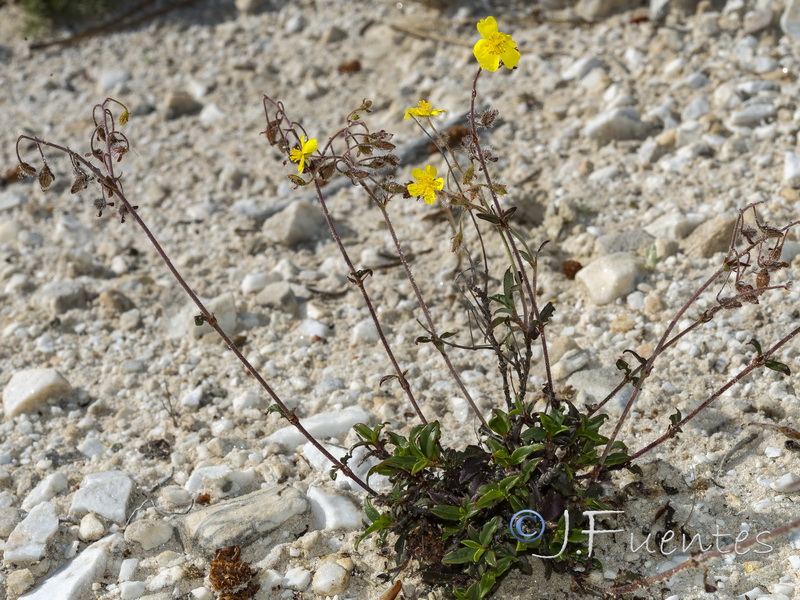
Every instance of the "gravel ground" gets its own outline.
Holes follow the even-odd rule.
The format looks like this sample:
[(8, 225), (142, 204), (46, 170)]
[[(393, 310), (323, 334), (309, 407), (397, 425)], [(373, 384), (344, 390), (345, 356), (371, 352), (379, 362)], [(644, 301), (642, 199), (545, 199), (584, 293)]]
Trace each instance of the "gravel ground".
[[(401, 116), (424, 97), (456, 119), (468, 109), (476, 22), (490, 13), (517, 42), (523, 57), (517, 70), (482, 74), (478, 102), (498, 108), (502, 123), (485, 139), (499, 157), (495, 176), (506, 183), (531, 246), (550, 240), (541, 262), (540, 287), (558, 309), (550, 330), (558, 388), (571, 388), (577, 403), (599, 399), (618, 382), (614, 363), (626, 347), (646, 354), (687, 297), (722, 264), (738, 209), (758, 201), (761, 220), (778, 227), (798, 218), (800, 44), (783, 31), (797, 31), (794, 5), (768, 1), (636, 6), (617, 3), (429, 3), (276, 1), (260, 10), (257, 2), (205, 0), (138, 25), (64, 46), (30, 50), (16, 5), (0, 5), (1, 171), (15, 169), (14, 139), (24, 132), (87, 151), (93, 105), (111, 95), (129, 105), (133, 116), (125, 129), (133, 150), (121, 164), (126, 192), (189, 282), (226, 322), (238, 345), (300, 417), (316, 417), (317, 434), (336, 447), (352, 444), (351, 423), (387, 421), (400, 431), (414, 420), (399, 391), (378, 383), (390, 369), (332, 242), (285, 175), (294, 172), (258, 133), (265, 129), (262, 94), (284, 101), (288, 114), (322, 142), (365, 97), (375, 102), (370, 127), (390, 131), (407, 159), (397, 180), (408, 181), (411, 168), (438, 161), (419, 153), (419, 129)], [(391, 557), (368, 541), (355, 551), (362, 495), (346, 483), (330, 481), (324, 462), (292, 436), (248, 374), (217, 339), (194, 327), (190, 305), (142, 234), (109, 211), (98, 219), (89, 196), (70, 196), (70, 164), (51, 155), (56, 181), (46, 194), (31, 181), (6, 177), (0, 193), (0, 378), (6, 418), (0, 429), (1, 598), (214, 599), (214, 550), (235, 543), (255, 570), (256, 598), (377, 598), (390, 588)], [(597, 539), (604, 568), (591, 582), (605, 588), (627, 571), (644, 577), (683, 559), (635, 548), (664, 524), (660, 510), (669, 502), (678, 524), (710, 546), (722, 535), (756, 534), (798, 519), (798, 454), (780, 431), (748, 423), (795, 425), (800, 415), (793, 379), (768, 370), (727, 392), (678, 436), (644, 458), (642, 485), (627, 493), (625, 514), (605, 525), (624, 531)], [(797, 325), (798, 288), (767, 293), (760, 303), (725, 313), (663, 355), (621, 434), (637, 450), (664, 431), (675, 408), (686, 414), (752, 359), (754, 335), (766, 347)], [(392, 257), (391, 240), (366, 199), (346, 188), (328, 192), (332, 210), (360, 267), (376, 269), (370, 290), (425, 412), (441, 419), (446, 443), (469, 444), (477, 427), (432, 348), (412, 344), (420, 332), (411, 293)], [(800, 536), (790, 534), (738, 555), (729, 555), (637, 593), (646, 598), (792, 598), (800, 569)], [(450, 233), (441, 211), (410, 199), (390, 206), (418, 279), (443, 331), (468, 326), (454, 276), (462, 265), (449, 251)], [(455, 351), (453, 361), (483, 410), (497, 405), (499, 387), (490, 357)], [(533, 575), (507, 577), (497, 598), (580, 598), (565, 578), (546, 578), (539, 564)], [(441, 598), (409, 570), (401, 573), (406, 598)], [(782, 256), (797, 270), (800, 245), (792, 233)], [(799, 343), (792, 341), (778, 356), (794, 370)], [(574, 281), (561, 272), (567, 258), (585, 265)], [(25, 146), (25, 160), (37, 165), (35, 150)], [(699, 306), (713, 306), (716, 287)]]

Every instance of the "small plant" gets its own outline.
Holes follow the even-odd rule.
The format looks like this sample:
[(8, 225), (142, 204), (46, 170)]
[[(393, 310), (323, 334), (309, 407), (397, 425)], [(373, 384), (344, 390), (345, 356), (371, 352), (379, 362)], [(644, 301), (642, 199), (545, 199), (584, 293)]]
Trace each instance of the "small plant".
[(43, 30), (80, 22), (90, 18), (95, 18), (99, 15), (105, 13), (111, 6), (109, 0), (22, 0), (20, 3), (28, 18), (25, 28), (25, 34), (35, 34)]
[[(481, 142), (480, 130), (494, 127), (499, 112), (491, 108), (478, 113), (475, 103), (482, 72), (515, 67), (521, 57), (512, 38), (499, 30), (493, 17), (478, 22), (481, 38), (473, 48), (479, 67), (473, 79), (467, 129), (458, 146), (436, 128), (434, 119), (444, 111), (423, 100), (406, 112), (439, 150), (447, 170), (441, 174), (433, 165), (411, 167), (412, 180), (401, 183), (394, 178), (401, 165), (388, 131), (371, 131), (363, 119), (373, 105), (367, 100), (345, 116), (345, 125), (322, 144), (288, 116), (283, 103), (264, 96), (265, 136), (298, 170), (287, 177), (296, 185), (313, 189), (353, 285), (357, 287), (372, 318), (393, 371), (380, 384), (397, 383), (420, 422), (400, 431), (389, 431), (385, 424), (357, 424), (357, 440), (346, 457), (335, 458), (316, 440), (245, 357), (181, 275), (128, 198), (116, 166), (129, 152), (129, 140), (121, 130), (130, 116), (127, 107), (111, 97), (95, 106), (87, 154), (31, 135), (16, 140), (20, 175), (36, 177), (44, 190), (55, 180), (44, 150), (61, 152), (70, 157), (73, 171), (72, 194), (89, 193), (98, 216), (113, 211), (122, 223), (130, 219), (139, 227), (198, 309), (196, 325), (209, 324), (275, 402), (270, 408), (295, 426), (333, 465), (332, 476), (340, 471), (366, 491), (364, 538), (374, 534), (381, 543), (393, 540), (398, 570), (414, 562), (429, 581), (446, 584), (455, 598), (477, 600), (489, 596), (513, 567), (528, 572), (531, 558), (543, 558), (548, 569), (570, 574), (583, 589), (590, 589), (585, 577), (601, 564), (591, 551), (591, 525), (594, 512), (616, 509), (614, 472), (624, 469), (641, 476), (636, 460), (681, 433), (683, 427), (731, 387), (764, 367), (789, 377), (791, 369), (779, 360), (779, 351), (800, 332), (797, 325), (771, 344), (753, 339), (750, 360), (687, 415), (673, 412), (660, 437), (632, 452), (619, 436), (660, 355), (723, 311), (759, 304), (769, 291), (789, 289), (791, 282), (781, 278), (783, 245), (794, 222), (778, 229), (758, 220), (755, 204), (742, 208), (725, 261), (682, 305), (647, 357), (627, 349), (616, 362), (622, 381), (604, 400), (592, 406), (576, 407), (566, 390), (555, 389), (547, 342), (556, 307), (540, 300), (538, 282), (539, 257), (547, 241), (533, 248), (514, 224), (515, 208), (500, 205), (507, 186), (493, 177), (491, 166), (498, 158)], [(368, 287), (373, 271), (356, 267), (328, 209), (323, 184), (335, 177), (346, 177), (380, 212), (418, 306), (421, 334), (414, 342), (433, 346), (479, 424), (476, 440), (462, 448), (444, 446), (440, 420), (427, 417), (382, 326)], [(412, 270), (389, 212), (393, 202), (408, 202), (413, 197), (442, 204), (452, 230), (452, 249), (465, 257), (468, 267), (457, 277), (474, 334), (440, 330)], [(454, 350), (487, 353), (497, 366), (497, 404), (485, 415), (476, 404), (449, 356)], [(347, 466), (357, 448), (378, 461), (369, 473), (387, 476), (390, 489), (379, 493)], [(612, 424), (601, 410), (624, 387), (631, 393), (620, 415)], [(661, 574), (604, 590), (600, 594), (619, 595), (647, 586), (668, 575)], [(21, 158), (22, 145), (30, 144), (39, 152), (39, 168)], [(697, 566), (718, 554), (707, 552), (668, 572)], [(771, 532), (763, 541), (800, 526), (797, 520)], [(238, 549), (230, 551), (230, 562), (237, 562)], [(253, 576), (244, 566), (245, 580)]]

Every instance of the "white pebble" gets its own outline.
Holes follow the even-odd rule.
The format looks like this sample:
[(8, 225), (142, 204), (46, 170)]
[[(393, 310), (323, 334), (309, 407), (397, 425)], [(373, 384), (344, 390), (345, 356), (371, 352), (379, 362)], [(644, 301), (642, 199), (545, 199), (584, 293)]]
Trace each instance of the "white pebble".
[(10, 419), (20, 414), (34, 411), (41, 405), (56, 397), (63, 395), (71, 391), (71, 386), (59, 372), (50, 368), (35, 368), (19, 371), (14, 373), (3, 391), (3, 402), (6, 419)]
[(40, 560), (44, 554), (49, 541), (58, 529), (58, 519), (55, 506), (49, 502), (42, 502), (32, 509), (26, 518), (15, 527), (5, 544), (3, 558), (4, 562), (32, 562)]
[(122, 561), (119, 572), (118, 577), (118, 581), (123, 582), (132, 580), (139, 563), (139, 560), (135, 558), (130, 558)]
[(307, 589), (311, 580), (311, 572), (301, 567), (295, 567), (287, 571), (282, 582), (283, 587), (289, 588), (299, 591), (303, 591)]
[(782, 476), (772, 483), (770, 487), (774, 490), (781, 493), (790, 492), (795, 492), (800, 490), (800, 476), (794, 473), (787, 473)]
[(579, 271), (575, 278), (583, 287), (593, 303), (598, 304), (606, 304), (621, 296), (628, 294), (634, 290), (637, 278), (643, 270), (641, 262), (637, 257), (625, 252), (621, 252), (604, 256), (594, 261)]
[(313, 578), (312, 589), (316, 594), (326, 596), (332, 596), (343, 593), (349, 583), (349, 574), (346, 569), (332, 560), (329, 560), (322, 563), (318, 566)]
[(121, 471), (107, 471), (109, 472), (94, 473), (86, 475), (80, 485), (80, 489), (75, 493), (70, 510), (70, 515), (81, 516), (91, 512), (117, 523), (124, 523), (127, 517), (127, 504), (134, 484), (127, 474)]

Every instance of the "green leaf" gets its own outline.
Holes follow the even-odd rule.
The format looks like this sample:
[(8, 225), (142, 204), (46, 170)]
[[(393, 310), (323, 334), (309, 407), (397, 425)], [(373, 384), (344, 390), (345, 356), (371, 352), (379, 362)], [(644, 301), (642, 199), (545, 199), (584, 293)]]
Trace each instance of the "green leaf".
[(417, 461), (413, 466), (411, 470), (411, 475), (416, 474), (428, 467), (432, 463), (427, 459), (424, 458)]
[(369, 497), (366, 497), (364, 505), (365, 515), (369, 518), (371, 522), (375, 522), (380, 518), (381, 514), (374, 506), (371, 502)]
[(749, 342), (749, 344), (753, 345), (755, 348), (759, 357), (762, 355), (762, 349), (761, 345), (755, 338), (751, 338)]
[(492, 410), (492, 416), (489, 420), (489, 425), (492, 430), (500, 436), (504, 438), (510, 430), (512, 426), (511, 421), (508, 416), (504, 411), (496, 408)]
[(500, 516), (496, 516), (485, 524), (480, 534), (480, 543), (484, 548), (488, 547), (499, 525), (500, 521)]
[(504, 497), (504, 495), (502, 491), (496, 488), (495, 488), (488, 491), (481, 496), (478, 500), (475, 507), (479, 510), (492, 506), (498, 501)]
[(540, 319), (542, 323), (547, 323), (552, 316), (555, 312), (555, 306), (549, 301), (545, 306), (540, 313)]
[(775, 371), (779, 372), (786, 376), (790, 376), (791, 374), (789, 367), (785, 364), (771, 359), (764, 360), (764, 365), (768, 368)]
[(535, 445), (522, 446), (513, 451), (509, 459), (509, 461), (512, 466), (520, 463), (528, 457), (532, 453), (542, 448), (544, 446), (540, 444), (533, 444)]
[(472, 549), (467, 547), (463, 547), (445, 556), (441, 561), (445, 564), (464, 564), (472, 561), (475, 551)]
[(452, 521), (459, 521), (464, 517), (466, 512), (463, 507), (460, 507), (448, 505), (443, 505), (439, 506), (435, 506), (430, 509), (430, 512), (439, 518)]
[(490, 593), (495, 584), (496, 580), (495, 575), (490, 572), (487, 572), (482, 575), (479, 587), (480, 594), (479, 598), (483, 598)]
[(438, 459), (440, 453), (438, 443), (441, 433), (439, 421), (435, 421), (425, 426), (420, 432), (419, 437), (419, 445), (423, 455), (430, 460)]
[(523, 432), (521, 435), (522, 440), (526, 443), (532, 442), (542, 442), (546, 437), (546, 431), (541, 427), (531, 427)]

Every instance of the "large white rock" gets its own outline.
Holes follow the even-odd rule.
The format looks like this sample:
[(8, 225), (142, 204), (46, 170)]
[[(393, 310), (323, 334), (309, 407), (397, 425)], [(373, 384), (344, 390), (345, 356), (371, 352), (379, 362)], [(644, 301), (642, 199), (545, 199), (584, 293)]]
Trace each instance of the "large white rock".
[(106, 568), (113, 546), (124, 541), (121, 534), (114, 533), (90, 545), (73, 560), (50, 576), (39, 586), (31, 592), (22, 596), (18, 600), (80, 600), (88, 594), (92, 583), (102, 575)]
[(15, 416), (24, 413), (31, 412), (52, 399), (70, 392), (72, 388), (65, 378), (57, 370), (50, 368), (34, 368), (20, 371), (14, 373), (3, 391), (3, 402), (6, 419), (10, 420)]
[(28, 516), (15, 527), (5, 544), (3, 554), (3, 559), (5, 563), (32, 562), (40, 560), (43, 556), (49, 541), (58, 529), (58, 519), (55, 506), (49, 502), (42, 502), (29, 511)]
[(601, 257), (579, 271), (575, 278), (584, 288), (592, 302), (596, 304), (606, 304), (633, 291), (635, 287), (637, 278), (644, 270), (642, 262), (638, 257), (625, 252), (620, 252)]
[(310, 502), (314, 519), (313, 525), (316, 529), (325, 530), (335, 530), (339, 529), (354, 530), (361, 527), (363, 516), (363, 511), (354, 505), (350, 499), (339, 493), (321, 489), (315, 486), (310, 486), (306, 494)]
[(70, 510), (70, 514), (79, 517), (91, 512), (117, 523), (125, 523), (127, 516), (127, 506), (134, 484), (127, 474), (120, 471), (109, 471), (90, 474), (84, 477), (79, 490), (75, 494)]
[[(348, 432), (357, 423), (362, 422), (369, 423), (371, 415), (359, 406), (350, 406), (340, 410), (318, 414), (301, 420), (301, 423), (312, 436), (318, 439), (323, 439), (331, 437), (337, 437)], [(278, 443), (290, 450), (294, 450), (298, 446), (307, 441), (305, 437), (292, 425), (288, 425), (266, 437), (266, 443)]]

